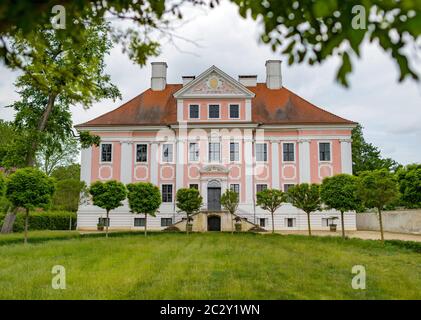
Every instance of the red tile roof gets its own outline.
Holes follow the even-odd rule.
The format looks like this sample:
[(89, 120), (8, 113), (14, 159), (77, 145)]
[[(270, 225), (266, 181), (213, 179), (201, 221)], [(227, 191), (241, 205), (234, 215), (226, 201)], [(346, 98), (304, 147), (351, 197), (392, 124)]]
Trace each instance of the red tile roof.
[[(252, 122), (266, 124), (355, 124), (355, 123), (335, 115), (312, 104), (284, 87), (277, 90), (271, 90), (267, 88), (265, 83), (259, 83), (254, 87), (246, 87), (256, 95), (252, 100)], [(77, 127), (114, 126), (160, 125), (168, 125), (177, 123), (177, 111), (176, 100), (172, 95), (183, 87), (181, 84), (167, 84), (165, 90), (161, 91), (153, 91), (149, 89), (124, 104), (116, 109), (87, 122), (76, 126)]]

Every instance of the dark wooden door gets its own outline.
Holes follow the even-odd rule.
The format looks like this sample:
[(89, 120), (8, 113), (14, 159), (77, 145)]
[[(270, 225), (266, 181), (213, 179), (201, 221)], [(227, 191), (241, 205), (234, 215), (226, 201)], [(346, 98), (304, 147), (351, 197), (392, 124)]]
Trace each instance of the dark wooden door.
[(220, 211), (221, 209), (221, 205), (220, 201), (221, 195), (221, 188), (208, 188), (208, 210), (213, 210)]
[(208, 219), (208, 231), (221, 231), (221, 220), (219, 216), (209, 216)]

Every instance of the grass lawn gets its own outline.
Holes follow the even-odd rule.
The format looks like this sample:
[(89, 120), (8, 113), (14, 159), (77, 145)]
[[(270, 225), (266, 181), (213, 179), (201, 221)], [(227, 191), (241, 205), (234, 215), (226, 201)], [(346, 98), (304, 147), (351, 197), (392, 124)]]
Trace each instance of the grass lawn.
[[(33, 242), (26, 246), (15, 242), (20, 235), (0, 236), (0, 299), (405, 299), (421, 299), (421, 254), (392, 244), (383, 245), (376, 241), (354, 239), (345, 241), (338, 238), (249, 234), (210, 233), (185, 235), (186, 234), (154, 233), (145, 238), (141, 233), (115, 234), (108, 239), (101, 237), (81, 236), (73, 232), (38, 232), (29, 234)], [(352, 275), (351, 270), (354, 265), (365, 265), (367, 276), (367, 290), (354, 290), (351, 286)], [(66, 269), (67, 289), (54, 291), (51, 286), (53, 265), (63, 265)]]

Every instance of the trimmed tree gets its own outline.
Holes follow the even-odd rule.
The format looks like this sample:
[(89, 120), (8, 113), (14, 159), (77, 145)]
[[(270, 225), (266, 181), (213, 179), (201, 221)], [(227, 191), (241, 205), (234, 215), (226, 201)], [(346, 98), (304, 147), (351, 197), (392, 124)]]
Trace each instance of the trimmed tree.
[(176, 204), (178, 208), (179, 208), (181, 212), (185, 212), (187, 217), (186, 226), (186, 231), (188, 235), (189, 232), (190, 216), (198, 212), (202, 204), (203, 199), (198, 190), (194, 188), (182, 188), (177, 191), (176, 196)]
[(274, 189), (266, 189), (264, 190), (259, 192), (258, 191), (256, 195), (257, 201), (257, 205), (261, 207), (261, 208), (270, 212), (271, 213), (272, 221), (272, 233), (274, 233), (274, 214), (277, 209), (282, 205), (282, 203), (286, 202), (286, 194), (280, 190)]
[(287, 193), (289, 202), (296, 207), (302, 210), (307, 214), (308, 230), (309, 236), (311, 236), (311, 231), (310, 214), (321, 209), (320, 186), (316, 184), (312, 184), (302, 183), (290, 188)]
[[(227, 189), (222, 195), (220, 200), (222, 205), (231, 215), (235, 215), (236, 212), (238, 207), (239, 201), (239, 197), (238, 193), (230, 189)], [(232, 233), (234, 232), (233, 218), (231, 221)]]
[(384, 241), (382, 218), (382, 211), (385, 205), (389, 204), (395, 200), (398, 196), (398, 187), (394, 175), (384, 168), (379, 170), (362, 172), (359, 177), (357, 185), (358, 195), (361, 199), (366, 207), (371, 208), (376, 208), (378, 212), (379, 224), (381, 236), (381, 240)]
[(341, 216), (341, 220), (342, 238), (345, 238), (344, 212), (356, 210), (359, 206), (360, 202), (357, 196), (357, 178), (351, 175), (347, 174), (340, 174), (332, 177), (328, 177), (323, 180), (320, 193), (322, 202), (330, 209), (335, 209), (340, 211)]
[(405, 167), (399, 168), (396, 173), (397, 180), (399, 185), (399, 190), (401, 194), (401, 200), (405, 207), (410, 208), (414, 208), (421, 207), (421, 164), (410, 164)]
[(147, 182), (140, 182), (138, 183), (132, 183), (127, 185), (128, 193), (128, 200), (130, 208), (132, 213), (137, 214), (144, 214), (145, 220), (145, 224), (144, 231), (146, 237), (147, 235), (147, 215), (156, 216), (156, 213), (160, 206), (162, 202), (161, 194), (159, 188), (151, 183)]
[(19, 169), (8, 178), (6, 185), (6, 196), (14, 206), (24, 208), (26, 212), (25, 217), (24, 242), (26, 245), (28, 237), (27, 235), (28, 229), (29, 211), (35, 208), (44, 207), (49, 204), (55, 189), (54, 180), (39, 170), (34, 168), (22, 168), (24, 169)]
[(89, 188), (89, 192), (92, 196), (93, 204), (101, 208), (106, 210), (106, 236), (108, 239), (109, 217), (109, 212), (123, 205), (122, 201), (126, 198), (127, 194), (127, 190), (124, 184), (120, 182), (114, 180), (110, 180), (105, 182), (99, 181), (94, 182)]

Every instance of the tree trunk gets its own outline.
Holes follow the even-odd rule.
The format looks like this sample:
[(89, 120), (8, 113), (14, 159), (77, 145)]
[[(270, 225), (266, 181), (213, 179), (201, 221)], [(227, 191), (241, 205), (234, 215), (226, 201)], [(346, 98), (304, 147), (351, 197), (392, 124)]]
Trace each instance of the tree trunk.
[(231, 218), (235, 215), (230, 212), (229, 215), (230, 213), (231, 225), (232, 232), (230, 233), (234, 234), (234, 219)]
[(28, 235), (27, 237), (28, 230), (29, 216), (29, 209), (27, 208), (26, 210), (25, 221), (24, 238), (24, 244), (27, 244)]
[(189, 233), (189, 215), (190, 214), (186, 213), (187, 217), (186, 228), (186, 232), (188, 236)]
[(13, 232), (13, 227), (16, 217), (18, 208), (16, 207), (12, 207), (11, 205), (8, 210), (6, 215), (4, 219), (3, 225), (1, 229), (1, 233), (4, 234), (10, 233)]
[(109, 210), (107, 210), (106, 213), (106, 238), (108, 238), (108, 234), (109, 222)]
[(272, 218), (272, 233), (274, 233), (274, 213), (272, 210), (271, 214)]
[(310, 217), (310, 213), (308, 211), (307, 213), (307, 218), (308, 226), (308, 230), (309, 236), (312, 236), (311, 229)]
[[(48, 121), (50, 115), (54, 106), (55, 100), (57, 96), (56, 94), (50, 94), (48, 98), (48, 103), (38, 124), (37, 130), (38, 132), (36, 133), (42, 132), (44, 131)], [(35, 156), (36, 150), (38, 146), (39, 140), (38, 142), (38, 137), (34, 137), (32, 141), (30, 149), (28, 151), (26, 161), (26, 165), (31, 167), (34, 166), (35, 160)]]
[(341, 211), (341, 224), (342, 238), (345, 239), (345, 233), (344, 218), (344, 212)]
[(382, 217), (382, 213), (380, 208), (378, 208), (379, 219), (379, 223), (381, 236), (381, 241), (384, 242), (384, 235), (383, 228)]
[(144, 234), (146, 238), (147, 235), (147, 213), (145, 213), (145, 223)]

